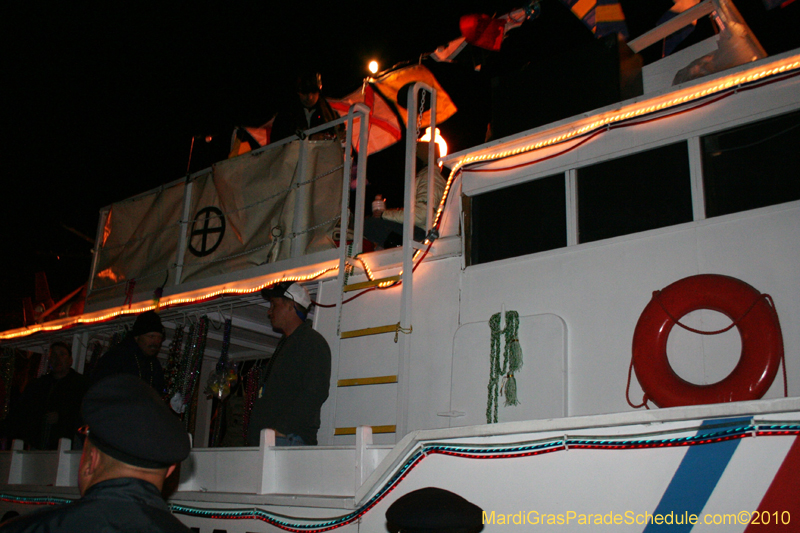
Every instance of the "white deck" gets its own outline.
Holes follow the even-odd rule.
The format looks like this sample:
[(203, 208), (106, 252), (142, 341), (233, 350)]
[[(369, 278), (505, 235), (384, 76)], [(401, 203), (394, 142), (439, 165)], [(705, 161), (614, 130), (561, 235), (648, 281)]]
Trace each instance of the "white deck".
[[(800, 431), (800, 398), (689, 407), (412, 432), (395, 447), (370, 445), (369, 431), (362, 431), (359, 446), (300, 448), (195, 449), (181, 467), (182, 483), (169, 501), (189, 526), (200, 528), (201, 533), (222, 529), (230, 532), (275, 531), (274, 521), (316, 529), (349, 516), (359, 518), (339, 531), (378, 531), (383, 525), (383, 514), (391, 501), (412, 490), (433, 485), (456, 491), (494, 515), (524, 513), (532, 521), (538, 513), (569, 514), (615, 513), (653, 513), (691, 454), (703, 453), (706, 461), (723, 463), (728, 482), (720, 476), (713, 479), (700, 514), (730, 513), (736, 507), (753, 512), (785, 460)], [(21, 499), (47, 496), (65, 499), (77, 498), (74, 482), (79, 452), (14, 452), (0, 454), (0, 469), (17, 480), (0, 487), (0, 492)], [(35, 464), (49, 464), (49, 475), (41, 474), (37, 479), (18, 477), (19, 471), (33, 469)], [(250, 513), (256, 509), (258, 518), (236, 519), (225, 518), (235, 512)], [(748, 477), (752, 490), (741, 491), (734, 488), (743, 475)], [(732, 437), (729, 441), (693, 446), (691, 441)], [(642, 524), (632, 523), (618, 531), (642, 531)], [(211, 521), (202, 514), (216, 508), (222, 513)], [(789, 435), (766, 435), (778, 426)], [(493, 523), (485, 531), (501, 530), (501, 524)], [(71, 471), (70, 488), (61, 486)], [(586, 490), (593, 495), (587, 498), (578, 495)], [(16, 503), (4, 506), (25, 510)], [(744, 531), (742, 526), (725, 531)]]

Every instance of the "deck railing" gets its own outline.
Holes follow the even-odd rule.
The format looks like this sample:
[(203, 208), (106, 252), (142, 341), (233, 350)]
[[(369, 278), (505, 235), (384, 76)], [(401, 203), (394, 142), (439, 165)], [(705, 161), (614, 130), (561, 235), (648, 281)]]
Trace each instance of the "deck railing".
[[(350, 174), (353, 163), (351, 148), (355, 123), (365, 132), (359, 138), (356, 167), (363, 201), (368, 137), (367, 131), (369, 110), (362, 104), (354, 104), (347, 115), (304, 132), (302, 140), (294, 136), (225, 161), (176, 181), (105, 208), (101, 213), (87, 298), (89, 309), (150, 299), (156, 290), (166, 294), (180, 292), (179, 286), (204, 284), (203, 279), (213, 283), (226, 274), (336, 248), (334, 232), (347, 237)], [(312, 134), (342, 125), (347, 125), (347, 139), (344, 151), (337, 140), (311, 141)], [(363, 225), (363, 204), (361, 200), (355, 207), (355, 243), (359, 246)], [(341, 190), (342, 212), (337, 203)], [(321, 202), (319, 198), (336, 199), (332, 202)], [(338, 245), (345, 246), (345, 238), (340, 238)]]

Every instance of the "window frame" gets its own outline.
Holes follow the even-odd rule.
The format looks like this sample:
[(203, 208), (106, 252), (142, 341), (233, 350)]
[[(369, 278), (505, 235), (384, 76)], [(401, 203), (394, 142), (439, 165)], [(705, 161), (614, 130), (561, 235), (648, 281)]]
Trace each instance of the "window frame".
[[(473, 186), (466, 191), (462, 188), (462, 216), (470, 217), (465, 210), (471, 198), (477, 195), (552, 176), (559, 173), (564, 173), (566, 196), (567, 246), (524, 255), (536, 255), (562, 253), (580, 247), (603, 245), (622, 240), (629, 240), (681, 230), (688, 225), (696, 225), (704, 221), (744, 217), (759, 211), (781, 209), (796, 202), (791, 201), (719, 216), (708, 219), (705, 207), (705, 190), (702, 165), (702, 137), (717, 134), (729, 130), (800, 111), (800, 98), (795, 104), (778, 108), (748, 109), (732, 118), (730, 114), (720, 113), (712, 123), (693, 124), (687, 125), (679, 121), (672, 122), (653, 138), (636, 146), (631, 146), (629, 137), (624, 138), (616, 137), (581, 154), (583, 158), (563, 156), (530, 167), (531, 172), (521, 175), (510, 172), (501, 172), (499, 177), (483, 183), (479, 187)], [(692, 217), (691, 221), (584, 243), (579, 242), (577, 203), (577, 173), (580, 168), (647, 151), (678, 142), (686, 142), (688, 153)], [(521, 256), (515, 256), (504, 259), (482, 263), (470, 264), (469, 258), (462, 261), (464, 267), (477, 267), (502, 261), (509, 261)], [(464, 241), (470, 240), (470, 231), (464, 231)], [(465, 243), (464, 252), (471, 246)]]

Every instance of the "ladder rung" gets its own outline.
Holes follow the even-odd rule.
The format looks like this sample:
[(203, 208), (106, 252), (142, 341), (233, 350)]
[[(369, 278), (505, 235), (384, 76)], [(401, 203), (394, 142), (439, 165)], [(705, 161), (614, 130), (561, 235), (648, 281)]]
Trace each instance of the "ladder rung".
[(383, 384), (397, 383), (397, 376), (379, 376), (376, 377), (344, 379), (338, 380), (337, 387), (346, 387), (366, 385)]
[[(385, 425), (383, 426), (372, 426), (372, 434), (389, 433), (396, 433), (396, 425)], [(335, 429), (335, 435), (355, 435), (357, 427), (341, 427)]]
[(343, 292), (347, 292), (369, 288), (377, 286), (380, 284), (388, 282), (395, 282), (401, 280), (401, 275), (396, 275), (385, 278), (368, 281), (347, 285), (343, 288)]
[(386, 333), (394, 333), (398, 330), (399, 324), (393, 324), (391, 325), (374, 327), (361, 329), (342, 332), (340, 338), (344, 339), (365, 336)]

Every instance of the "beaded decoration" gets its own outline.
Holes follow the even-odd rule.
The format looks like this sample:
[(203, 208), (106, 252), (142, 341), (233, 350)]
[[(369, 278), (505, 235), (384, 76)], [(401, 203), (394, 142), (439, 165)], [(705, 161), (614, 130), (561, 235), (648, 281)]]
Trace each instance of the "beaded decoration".
[(170, 345), (165, 379), (168, 397), (172, 397), (177, 391), (178, 372), (179, 370), (181, 357), (181, 349), (183, 341), (184, 330), (184, 326), (176, 327), (174, 335)]
[(14, 374), (16, 356), (13, 348), (4, 347), (2, 351), (2, 359), (0, 359), (0, 380), (2, 380), (3, 388), (5, 392), (2, 399), (3, 403), (0, 415), (0, 420), (5, 420), (8, 414), (9, 408), (9, 403), (12, 387), (12, 382)]
[(196, 327), (190, 329), (189, 341), (186, 347), (186, 355), (184, 359), (183, 371), (180, 376), (180, 386), (178, 390), (182, 395), (184, 403), (187, 407), (183, 417), (185, 426), (188, 428), (193, 418), (193, 413), (196, 403), (194, 396), (195, 389), (201, 369), (201, 365), (205, 347), (208, 329), (208, 318), (204, 315), (198, 321)]
[(247, 440), (250, 417), (258, 391), (263, 371), (262, 360), (255, 363), (247, 373), (243, 377), (244, 390), (243, 393), (244, 400), (243, 415), (243, 435), (246, 443)]

